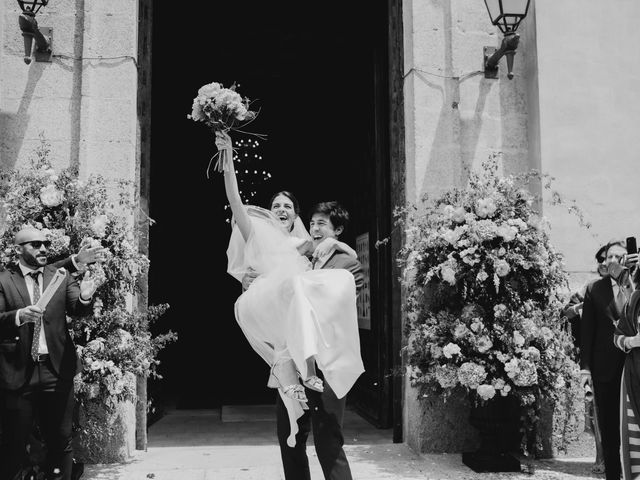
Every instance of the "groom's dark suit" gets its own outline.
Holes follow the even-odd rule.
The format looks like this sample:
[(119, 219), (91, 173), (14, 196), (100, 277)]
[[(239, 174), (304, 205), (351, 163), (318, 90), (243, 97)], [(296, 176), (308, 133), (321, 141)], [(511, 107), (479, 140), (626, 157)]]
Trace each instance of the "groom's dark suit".
[[(67, 326), (67, 316), (89, 313), (90, 305), (81, 303), (78, 283), (69, 274), (48, 303), (42, 321), (49, 355), (42, 361), (35, 362), (31, 355), (31, 346), (35, 324), (29, 323), (16, 326), (16, 311), (32, 304), (25, 279), (18, 265), (12, 265), (0, 273), (0, 416), (2, 420), (3, 444), (0, 450), (0, 480), (9, 479), (20, 469), (25, 453), (25, 447), (34, 419), (34, 411), (38, 412), (40, 427), (48, 449), (50, 466), (63, 469), (66, 480), (71, 470), (71, 415), (73, 407), (73, 378), (77, 369), (77, 354)], [(56, 272), (56, 267), (46, 265), (41, 276), (43, 292)]]
[(590, 370), (593, 384), (593, 390), (599, 424), (601, 429), (606, 478), (618, 480), (621, 472), (620, 459), (620, 419), (619, 414), (621, 377), (625, 358), (625, 354), (615, 346), (613, 340), (614, 324), (619, 318), (619, 313), (616, 307), (611, 278), (607, 276), (588, 285), (584, 298), (582, 318), (580, 322), (580, 368)]
[[(286, 409), (279, 396), (277, 396), (277, 430), (286, 480), (310, 480), (310, 474), (306, 449), (307, 438), (312, 427), (316, 453), (326, 479), (337, 480), (351, 480), (352, 478), (348, 462), (343, 449), (344, 439), (342, 431), (342, 424), (346, 401), (346, 396), (338, 400), (330, 385), (325, 382), (323, 394), (306, 388), (309, 408), (298, 421), (299, 431), (296, 436), (296, 446), (292, 448), (287, 445), (287, 438), (290, 432), (289, 420)], [(323, 269), (347, 269), (353, 274), (358, 293), (362, 287), (364, 282), (361, 264), (357, 260), (347, 254), (340, 252), (336, 252), (322, 265)]]

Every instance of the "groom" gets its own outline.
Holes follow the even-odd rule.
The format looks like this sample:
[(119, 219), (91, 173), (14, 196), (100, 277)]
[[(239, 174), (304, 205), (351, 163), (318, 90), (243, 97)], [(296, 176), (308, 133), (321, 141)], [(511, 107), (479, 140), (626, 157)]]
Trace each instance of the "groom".
[(72, 431), (72, 415), (74, 403), (73, 380), (78, 361), (75, 348), (68, 329), (67, 316), (89, 313), (96, 286), (92, 279), (83, 279), (80, 285), (68, 273), (44, 309), (36, 305), (58, 269), (47, 265), (47, 251), (49, 242), (40, 230), (25, 228), (16, 233), (14, 241), (19, 261), (0, 273), (0, 416), (3, 434), (0, 450), (0, 480), (9, 480), (15, 477), (25, 459), (26, 444), (36, 418), (47, 447), (47, 478), (70, 480), (72, 461), (71, 435)]
[[(314, 444), (318, 459), (326, 479), (335, 480), (352, 480), (351, 471), (343, 448), (344, 440), (342, 426), (347, 396), (339, 399), (325, 380), (324, 392), (320, 393), (305, 387), (309, 408), (298, 421), (299, 431), (296, 436), (296, 444), (294, 448), (287, 446), (287, 439), (290, 433), (289, 418), (285, 407), (279, 395), (277, 397), (277, 432), (286, 480), (310, 480), (310, 474), (306, 448), (306, 444), (309, 433), (313, 429)], [(338, 239), (348, 225), (349, 214), (337, 201), (317, 203), (311, 211), (310, 230), (314, 249), (323, 241), (328, 238)], [(361, 264), (346, 253), (335, 251), (313, 263), (313, 269), (347, 269), (353, 274), (358, 293), (362, 287), (364, 282)], [(251, 275), (247, 275), (243, 282), (243, 287), (249, 284)]]

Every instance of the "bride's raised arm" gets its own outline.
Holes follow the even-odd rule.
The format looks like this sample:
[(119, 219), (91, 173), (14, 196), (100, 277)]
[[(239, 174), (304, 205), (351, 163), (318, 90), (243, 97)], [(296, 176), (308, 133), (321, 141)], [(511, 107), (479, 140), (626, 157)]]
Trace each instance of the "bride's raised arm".
[(253, 227), (249, 216), (242, 202), (239, 191), (233, 160), (233, 156), (231, 140), (228, 134), (220, 132), (216, 132), (216, 144), (222, 156), (224, 150), (229, 160), (228, 164), (231, 167), (224, 170), (224, 180), (226, 196), (233, 214), (233, 217), (246, 243), (249, 238)]

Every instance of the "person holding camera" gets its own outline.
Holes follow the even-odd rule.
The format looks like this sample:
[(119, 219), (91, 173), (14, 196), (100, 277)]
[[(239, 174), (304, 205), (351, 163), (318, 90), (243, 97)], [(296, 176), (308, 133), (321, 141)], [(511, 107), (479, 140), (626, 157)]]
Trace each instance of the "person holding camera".
[[(583, 305), (585, 293), (589, 285), (609, 274), (605, 262), (607, 245), (605, 244), (599, 248), (595, 255), (597, 263), (596, 269), (599, 276), (591, 280), (580, 289), (572, 294), (563, 311), (563, 315), (567, 320), (570, 326), (575, 348), (577, 353), (576, 359), (579, 359), (580, 337), (580, 324), (582, 316)], [(594, 464), (590, 470), (594, 473), (600, 474), (604, 473), (604, 463), (602, 446), (601, 431), (597, 419), (597, 415), (591, 385), (587, 384), (585, 388), (585, 428), (593, 433), (596, 449), (596, 456)]]
[(589, 387), (593, 390), (597, 419), (601, 432), (605, 471), (606, 480), (619, 480), (622, 471), (620, 459), (620, 385), (625, 355), (614, 343), (614, 331), (631, 291), (628, 284), (618, 284), (615, 280), (620, 272), (636, 266), (638, 259), (637, 248), (628, 253), (625, 241), (613, 240), (606, 245), (605, 263), (610, 274), (588, 285), (584, 297), (582, 318), (580, 324), (580, 360), (582, 384), (585, 389)]
[(618, 323), (614, 335), (614, 343), (625, 355), (621, 389), (620, 424), (622, 455), (621, 454), (623, 479), (631, 479), (640, 477), (640, 423), (638, 419), (640, 415), (640, 335), (638, 331), (638, 320), (640, 313), (640, 292), (637, 288), (638, 282), (638, 270), (637, 265), (635, 269), (619, 269), (611, 272), (624, 292), (628, 294)]

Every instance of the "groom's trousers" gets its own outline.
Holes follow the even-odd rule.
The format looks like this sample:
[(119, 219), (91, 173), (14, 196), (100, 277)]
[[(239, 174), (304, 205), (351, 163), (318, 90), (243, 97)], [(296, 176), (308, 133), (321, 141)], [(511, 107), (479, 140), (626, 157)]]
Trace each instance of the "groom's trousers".
[(296, 436), (296, 446), (292, 448), (287, 445), (287, 438), (290, 432), (289, 420), (287, 411), (279, 395), (277, 397), (277, 432), (286, 480), (310, 480), (310, 474), (306, 446), (308, 436), (312, 428), (316, 453), (326, 480), (352, 480), (350, 468), (343, 447), (344, 441), (342, 427), (346, 398), (338, 399), (329, 385), (325, 381), (324, 392), (321, 393), (305, 388), (309, 408), (298, 421), (299, 431)]

